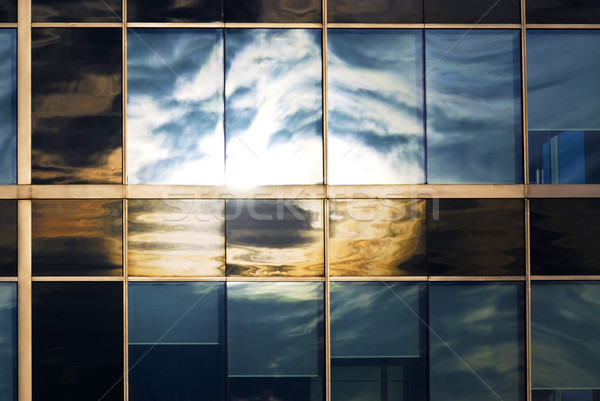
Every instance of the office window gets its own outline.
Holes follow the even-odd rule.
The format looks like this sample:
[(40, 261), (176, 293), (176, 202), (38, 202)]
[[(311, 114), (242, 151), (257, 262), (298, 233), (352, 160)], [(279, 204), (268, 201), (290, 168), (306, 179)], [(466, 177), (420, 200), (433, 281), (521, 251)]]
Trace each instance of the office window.
[(17, 149), (16, 149), (17, 137), (17, 33), (15, 29), (0, 29), (0, 144), (0, 185), (11, 184), (16, 184), (17, 172)]
[(127, 0), (127, 5), (128, 21), (133, 22), (214, 22), (223, 20), (223, 5), (222, 0), (187, 0), (184, 2), (177, 0)]
[(17, 227), (18, 222), (17, 215), (17, 200), (0, 200), (0, 277), (13, 276), (17, 276), (17, 234), (18, 236)]
[(416, 23), (423, 22), (423, 0), (408, 0), (404, 1), (388, 0), (367, 1), (355, 0), (328, 0), (327, 5), (328, 22), (333, 23)]
[(17, 375), (17, 283), (0, 283), (0, 398), (4, 400), (17, 401), (17, 390), (18, 388)]
[(321, 22), (321, 0), (301, 0), (297, 1), (281, 0), (264, 1), (262, 0), (225, 0), (224, 16), (226, 22), (263, 22), (261, 23), (308, 22), (317, 23)]
[(526, 0), (526, 17), (527, 23), (548, 24), (597, 24), (600, 20), (600, 4), (595, 0), (581, 0), (575, 1), (553, 0)]
[(69, 0), (31, 0), (32, 22), (121, 22), (121, 0), (79, 0), (75, 1)]
[(521, 20), (520, 15), (520, 0), (424, 0), (425, 4), (425, 23), (432, 23), (493, 24), (505, 23), (520, 24)]

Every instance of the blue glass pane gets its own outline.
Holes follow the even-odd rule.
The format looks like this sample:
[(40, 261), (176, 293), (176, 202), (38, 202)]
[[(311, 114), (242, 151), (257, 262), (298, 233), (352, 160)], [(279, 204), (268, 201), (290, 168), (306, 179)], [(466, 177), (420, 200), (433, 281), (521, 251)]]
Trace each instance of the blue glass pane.
[(422, 30), (350, 30), (328, 30), (328, 171), (330, 184), (392, 184), (423, 183), (425, 179), (424, 166), (424, 154), (422, 40)]
[(427, 150), (427, 182), (436, 184), (465, 183), (484, 183), (513, 184), (522, 182), (522, 143), (520, 36), (517, 30), (426, 30), (426, 68)]
[(0, 399), (17, 401), (17, 283), (0, 283)]
[(514, 400), (525, 400), (524, 321), (524, 287), (522, 283), (431, 283), (429, 291), (430, 353), (430, 401), (452, 401), (475, 400), (483, 401)]
[(17, 119), (16, 106), (17, 96), (16, 92), (17, 72), (16, 66), (17, 50), (17, 37), (15, 29), (0, 29), (0, 185), (5, 184), (16, 184), (16, 149)]
[(128, 174), (129, 184), (161, 184), (218, 185), (223, 183), (224, 161), (223, 117), (223, 49), (222, 30), (212, 29), (136, 29), (128, 32), (128, 71), (127, 146)]
[(323, 182), (322, 92), (321, 31), (316, 29), (227, 29), (225, 33), (226, 85), (226, 184), (235, 186), (278, 184), (317, 184)]

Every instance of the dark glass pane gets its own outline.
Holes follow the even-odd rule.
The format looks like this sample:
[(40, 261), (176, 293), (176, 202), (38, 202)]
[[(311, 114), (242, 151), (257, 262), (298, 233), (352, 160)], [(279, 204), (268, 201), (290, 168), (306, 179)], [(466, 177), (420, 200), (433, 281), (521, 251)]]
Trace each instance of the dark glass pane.
[(129, 200), (128, 205), (128, 274), (132, 276), (223, 276), (225, 271), (224, 206), (224, 201), (202, 200), (165, 200)]
[(425, 348), (426, 335), (425, 328), (425, 284), (419, 283), (363, 282), (345, 283), (331, 282), (331, 333), (332, 401), (361, 400), (376, 400), (417, 401), (426, 399), (426, 371)]
[(123, 294), (122, 283), (114, 282), (34, 282), (32, 286), (32, 304), (33, 400), (55, 400), (72, 401), (90, 400), (123, 401)]
[(17, 0), (3, 0), (0, 4), (0, 22), (17, 22)]
[(600, 3), (596, 0), (526, 0), (526, 15), (527, 23), (578, 24), (597, 24), (600, 20)]
[(440, 275), (456, 276), (463, 275), (476, 275), (480, 276), (493, 275), (524, 275), (524, 205), (521, 199), (439, 199), (429, 202), (427, 217), (429, 274), (433, 276)]
[(224, 401), (225, 394), (224, 317), (224, 283), (185, 283), (130, 283), (128, 295), (129, 299), (129, 397), (130, 401), (163, 400), (177, 400), (181, 401), (204, 399), (213, 401)]
[(210, 29), (129, 29), (127, 56), (128, 73), (127, 140), (128, 184), (223, 185), (224, 176), (223, 89), (223, 49), (222, 30)]
[(122, 1), (117, 0), (32, 0), (32, 22), (120, 22)]
[(600, 183), (600, 113), (597, 112), (600, 107), (600, 83), (598, 72), (600, 68), (600, 32), (589, 30), (527, 30), (528, 111), (529, 131), (530, 182), (540, 184), (559, 184)]
[(176, 0), (128, 0), (127, 12), (128, 14), (128, 21), (133, 22), (213, 22), (222, 20), (222, 0), (188, 0), (184, 1)]
[(17, 52), (17, 33), (16, 29), (0, 29), (0, 185), (11, 184), (16, 184), (17, 169), (16, 165), (17, 153), (16, 147), (17, 137)]
[(321, 31), (316, 29), (227, 29), (225, 33), (226, 109), (226, 184), (233, 185), (317, 184), (323, 182), (322, 94)]
[(531, 293), (532, 343), (532, 384), (534, 399), (542, 401), (597, 401), (600, 396), (600, 321), (598, 313), (600, 306), (600, 283), (594, 282), (533, 282)]
[(228, 377), (228, 400), (248, 400), (322, 401), (324, 392), (323, 305), (323, 283), (311, 282), (227, 282)]
[(17, 226), (18, 222), (17, 215), (17, 200), (0, 200), (0, 276), (17, 276)]
[(425, 0), (425, 23), (468, 23), (475, 24), (506, 23), (521, 24), (520, 9), (520, 0)]
[(234, 276), (323, 276), (324, 270), (323, 206), (319, 200), (226, 200), (226, 239), (227, 275)]
[(416, 23), (423, 22), (423, 0), (405, 0), (401, 1), (393, 0), (376, 0), (372, 1), (354, 0), (328, 0), (327, 5), (328, 22), (339, 23)]
[(330, 200), (329, 207), (330, 230), (329, 235), (329, 257), (330, 275), (335, 276), (371, 276), (426, 275), (425, 243), (426, 237), (425, 200), (394, 200), (355, 199), (351, 200)]
[(430, 283), (429, 293), (430, 353), (430, 401), (452, 401), (475, 400), (483, 401), (514, 400), (525, 401), (525, 342), (524, 315), (525, 307), (523, 283), (471, 283)]
[(512, 184), (522, 182), (522, 149), (520, 36), (518, 30), (426, 30), (426, 55), (427, 161), (427, 183), (445, 184), (456, 183), (497, 183)]
[(597, 244), (600, 237), (600, 199), (530, 199), (531, 240), (531, 273), (538, 275), (585, 275), (600, 274), (600, 249)]
[(32, 205), (32, 273), (37, 276), (122, 276), (122, 200), (33, 200)]
[(18, 387), (17, 376), (17, 283), (0, 283), (0, 399), (9, 401), (17, 401), (17, 391)]
[(425, 179), (424, 163), (423, 83), (422, 30), (415, 30), (329, 29), (328, 34), (328, 175), (330, 184), (394, 184), (423, 183)]
[(289, 22), (304, 22), (308, 23), (312, 22), (317, 23), (321, 22), (321, 0), (225, 0), (225, 7), (224, 14), (226, 22), (270, 22), (274, 23)]
[(32, 178), (33, 184), (93, 184), (122, 182), (122, 107), (121, 60), (122, 48), (120, 28), (33, 28), (32, 33)]

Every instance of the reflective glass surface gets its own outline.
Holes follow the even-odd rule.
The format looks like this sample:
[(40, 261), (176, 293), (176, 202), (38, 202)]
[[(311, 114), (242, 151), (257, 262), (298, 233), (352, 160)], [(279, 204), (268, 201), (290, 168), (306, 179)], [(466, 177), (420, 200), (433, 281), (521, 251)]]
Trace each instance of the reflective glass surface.
[(574, 1), (562, 0), (526, 0), (526, 15), (527, 23), (550, 23), (555, 24), (559, 23), (574, 24), (585, 24), (583, 23), (597, 24), (600, 20), (600, 3), (596, 0), (578, 0)]
[(32, 0), (31, 3), (32, 22), (121, 22), (121, 0), (79, 0), (75, 1), (71, 0)]
[(79, 401), (84, 400), (123, 401), (123, 292), (122, 283), (116, 282), (33, 282), (32, 287), (32, 303), (33, 400), (50, 400)]
[(532, 282), (531, 299), (532, 341), (532, 387), (535, 401), (551, 401), (555, 400), (572, 401), (596, 401), (600, 395), (600, 323), (598, 312), (600, 305), (600, 283), (592, 282)]
[(423, 22), (423, 0), (405, 0), (401, 1), (393, 0), (376, 0), (372, 1), (352, 0), (328, 0), (327, 5), (328, 22), (339, 23), (351, 23), (355, 22), (366, 23), (416, 23)]
[(600, 88), (600, 32), (589, 30), (527, 30), (527, 64), (530, 171), (530, 182), (541, 184), (559, 184), (600, 183)]
[(475, 400), (485, 401), (510, 400), (525, 401), (525, 338), (524, 333), (525, 313), (524, 287), (523, 283), (430, 283), (429, 292), (430, 401), (452, 401)]
[(32, 271), (35, 276), (120, 276), (122, 272), (122, 219), (123, 213), (121, 200), (33, 200), (32, 205)]
[(0, 4), (0, 22), (17, 22), (17, 0), (3, 0)]
[(520, 10), (520, 0), (425, 0), (425, 23), (468, 23), (477, 24), (504, 23), (521, 24)]
[(224, 283), (175, 282), (171, 283), (154, 283), (130, 283), (128, 295), (129, 299), (129, 399), (142, 401), (149, 400), (193, 400), (204, 399), (213, 401), (224, 401), (225, 394), (224, 317)]
[(132, 29), (128, 34), (127, 62), (128, 70), (127, 142), (128, 184), (157, 184), (216, 185), (223, 184), (224, 165), (223, 100), (223, 49), (222, 30), (212, 29)]
[(317, 29), (225, 29), (226, 105), (226, 184), (238, 186), (288, 184), (315, 184), (323, 182), (322, 93), (321, 32)]
[(324, 272), (323, 206), (320, 200), (240, 200), (226, 200), (226, 247), (227, 275), (232, 276), (322, 276)]
[(228, 400), (247, 400), (323, 401), (324, 386), (323, 335), (323, 283), (313, 282), (227, 282), (228, 381)]
[(225, 271), (224, 206), (225, 201), (201, 200), (177, 200), (166, 199), (162, 200), (128, 200), (128, 274), (132, 276), (223, 276)]
[(213, 22), (222, 20), (223, 8), (222, 0), (188, 0), (184, 1), (176, 0), (128, 0), (127, 5), (128, 21), (133, 22)]
[(392, 184), (423, 183), (425, 179), (424, 166), (423, 83), (422, 31), (418, 30), (332, 29), (328, 31), (328, 164), (329, 184)]
[(17, 200), (0, 200), (0, 277), (5, 276), (17, 276), (17, 221)]
[(0, 283), (0, 399), (9, 401), (16, 401), (18, 385), (17, 380), (17, 283)]
[(598, 238), (600, 238), (600, 199), (530, 199), (531, 253), (531, 273), (539, 275), (587, 275), (600, 274), (600, 250), (598, 246)]
[(425, 284), (418, 283), (364, 282), (341, 283), (331, 282), (331, 333), (332, 401), (361, 400), (422, 400), (426, 399), (425, 320)]
[(321, 0), (225, 0), (225, 5), (224, 14), (226, 22), (270, 22), (274, 23), (289, 22), (312, 22), (317, 23), (321, 22)]
[(122, 111), (121, 54), (122, 48), (120, 28), (33, 28), (32, 33), (32, 183), (37, 184), (101, 184), (122, 182)]
[(330, 200), (329, 205), (329, 267), (331, 276), (368, 276), (427, 275), (425, 254), (426, 238), (425, 200), (392, 200), (354, 199), (352, 200)]
[(522, 149), (520, 36), (518, 30), (426, 30), (426, 55), (427, 163), (427, 182), (434, 184), (469, 183), (485, 183), (512, 184), (522, 182)]
[(524, 260), (524, 205), (522, 199), (440, 199), (429, 202), (427, 227), (428, 231), (428, 254), (429, 274), (454, 276), (471, 275), (508, 275), (521, 276), (525, 275)]
[(17, 134), (17, 65), (17, 33), (15, 29), (0, 29), (0, 185), (9, 184), (16, 184), (16, 164), (17, 152), (16, 148)]

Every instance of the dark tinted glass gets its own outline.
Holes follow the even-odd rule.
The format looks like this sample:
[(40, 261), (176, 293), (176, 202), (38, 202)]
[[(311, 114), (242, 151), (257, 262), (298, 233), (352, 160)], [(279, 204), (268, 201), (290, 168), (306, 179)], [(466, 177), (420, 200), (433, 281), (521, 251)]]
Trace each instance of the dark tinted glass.
[(600, 283), (594, 282), (533, 282), (531, 292), (532, 348), (532, 384), (534, 400), (539, 401), (597, 401), (600, 396), (600, 376), (598, 368), (600, 364), (600, 319), (598, 313), (600, 306)]
[(332, 401), (361, 400), (378, 400), (417, 401), (426, 399), (426, 360), (425, 356), (426, 340), (425, 321), (426, 317), (425, 302), (425, 285), (420, 283), (401, 283), (379, 282), (343, 283), (331, 282), (331, 335)]
[(520, 24), (520, 0), (425, 0), (425, 23), (468, 23), (472, 24), (501, 23), (505, 23)]
[(0, 276), (17, 276), (17, 200), (0, 200)]
[(0, 185), (7, 184), (16, 184), (16, 163), (17, 153), (16, 149), (17, 135), (17, 65), (17, 33), (16, 29), (0, 29)]
[(33, 28), (32, 34), (32, 181), (36, 184), (78, 184), (122, 183), (122, 109), (121, 58), (122, 48), (120, 28), (93, 28), (88, 29), (72, 28)]
[(10, 401), (16, 401), (18, 385), (17, 380), (17, 283), (0, 283), (0, 399)]
[(130, 283), (128, 295), (129, 299), (129, 401), (162, 400), (191, 400), (204, 399), (213, 401), (225, 401), (224, 316), (224, 283), (193, 283)]
[(524, 208), (523, 201), (519, 199), (441, 199), (429, 201), (428, 209), (428, 259), (430, 275), (524, 275)]
[(32, 288), (33, 306), (32, 304), (33, 400), (98, 400), (123, 401), (123, 291), (121, 282), (34, 282)]
[(32, 22), (121, 22), (121, 0), (79, 0), (75, 1), (71, 0), (32, 0)]
[(34, 200), (32, 204), (32, 266), (33, 274), (39, 276), (117, 276), (122, 274), (122, 200)]
[(5, 0), (0, 3), (0, 22), (17, 22), (17, 0)]
[(518, 30), (426, 30), (426, 50), (427, 174), (428, 183), (444, 184), (461, 183), (497, 183), (512, 184), (522, 182), (522, 145), (520, 36)]
[(600, 250), (598, 246), (598, 238), (600, 238), (600, 199), (530, 199), (531, 239), (531, 273), (539, 275), (580, 275), (600, 274)]
[(322, 401), (324, 391), (323, 350), (323, 283), (311, 282), (227, 282), (228, 381), (228, 401), (246, 400)]
[(222, 0), (187, 0), (183, 2), (178, 0), (128, 0), (127, 12), (128, 14), (128, 21), (135, 22), (209, 22), (222, 20)]
[(376, 0), (372, 1), (354, 0), (328, 0), (327, 5), (328, 22), (339, 23), (351, 23), (355, 22), (364, 23), (416, 23), (423, 22), (423, 0), (405, 0), (401, 1), (393, 0)]
[(475, 400), (485, 401), (512, 400), (525, 401), (525, 355), (524, 316), (525, 308), (523, 283), (431, 283), (429, 288), (430, 360), (430, 401), (452, 401)]
[(321, 0), (225, 0), (225, 7), (224, 14), (226, 22), (270, 22), (274, 23), (285, 22), (321, 22)]
[(527, 23), (550, 23), (555, 24), (559, 23), (574, 24), (583, 24), (585, 23), (596, 24), (600, 22), (600, 3), (596, 0), (526, 0), (526, 17)]

